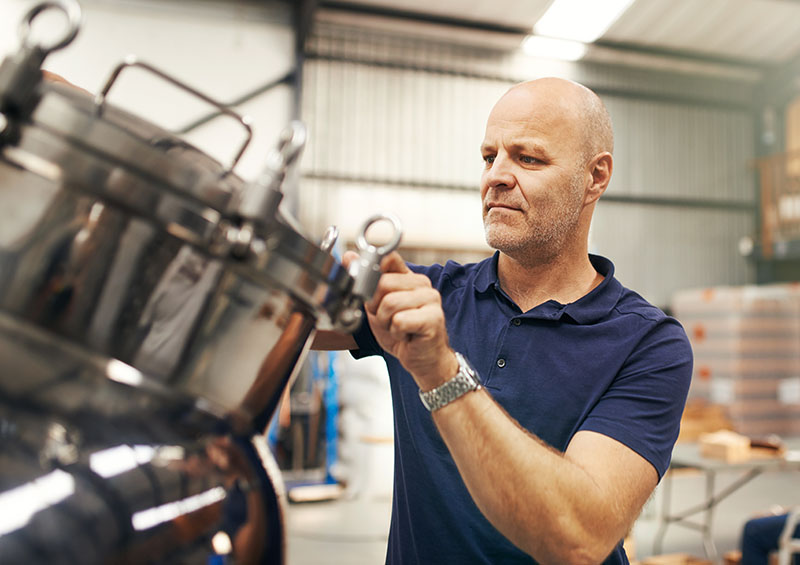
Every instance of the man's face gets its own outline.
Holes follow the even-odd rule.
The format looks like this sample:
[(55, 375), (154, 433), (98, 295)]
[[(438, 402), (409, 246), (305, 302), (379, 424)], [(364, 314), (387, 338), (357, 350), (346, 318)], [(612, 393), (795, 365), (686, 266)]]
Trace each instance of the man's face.
[(560, 99), (555, 104), (544, 98), (540, 101), (529, 91), (510, 91), (495, 107), (490, 115), (481, 149), (485, 165), (481, 180), (481, 189), (485, 235), (489, 245), (509, 255), (545, 260), (558, 254), (570, 237), (577, 237), (577, 226), (584, 199), (584, 190), (589, 179), (582, 153), (582, 133), (576, 125), (578, 118), (564, 108)]

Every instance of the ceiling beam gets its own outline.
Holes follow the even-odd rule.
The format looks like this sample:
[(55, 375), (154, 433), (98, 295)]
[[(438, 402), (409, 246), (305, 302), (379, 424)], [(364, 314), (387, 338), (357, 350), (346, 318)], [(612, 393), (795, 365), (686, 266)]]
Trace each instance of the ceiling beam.
[(771, 105), (781, 108), (790, 102), (800, 94), (800, 52), (785, 63), (774, 67), (766, 73), (759, 90), (759, 101), (765, 105)]
[[(319, 7), (328, 10), (367, 16), (374, 16), (453, 27), (468, 30), (477, 30), (523, 36), (531, 34), (533, 29), (526, 27), (509, 26), (473, 20), (371, 5), (337, 0), (319, 0)], [(746, 59), (718, 56), (690, 50), (662, 48), (633, 43), (604, 40), (597, 40), (594, 45), (609, 50), (670, 58), (680, 60), (735, 67), (763, 72), (767, 67)]]
[(331, 10), (361, 15), (378, 16), (415, 22), (419, 22), (475, 30), (522, 35), (530, 34), (530, 29), (511, 26), (507, 26), (462, 18), (425, 13), (343, 1), (320, 0), (319, 7)]
[(728, 57), (684, 49), (660, 47), (629, 42), (598, 39), (592, 45), (612, 50), (677, 59), (695, 62), (707, 63), (724, 66), (735, 67), (762, 72), (768, 71), (769, 66), (752, 61), (734, 57)]

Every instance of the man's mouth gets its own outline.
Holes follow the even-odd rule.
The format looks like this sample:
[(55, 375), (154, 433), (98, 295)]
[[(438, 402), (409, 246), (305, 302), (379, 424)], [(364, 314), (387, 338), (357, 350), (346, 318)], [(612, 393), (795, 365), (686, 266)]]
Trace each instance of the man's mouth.
[(488, 202), (486, 205), (487, 212), (493, 209), (501, 209), (515, 211), (521, 210), (517, 207), (516, 207), (509, 204), (497, 202)]

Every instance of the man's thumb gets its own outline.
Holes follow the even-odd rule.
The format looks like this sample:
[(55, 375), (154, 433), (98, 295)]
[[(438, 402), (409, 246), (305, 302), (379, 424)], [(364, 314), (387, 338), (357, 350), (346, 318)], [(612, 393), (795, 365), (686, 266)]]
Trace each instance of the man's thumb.
[(345, 269), (349, 269), (351, 263), (358, 260), (360, 256), (356, 251), (348, 250), (343, 254), (342, 259), (342, 264)]
[(385, 273), (398, 273), (402, 274), (411, 272), (406, 263), (399, 253), (395, 252), (391, 252), (381, 261), (381, 270)]

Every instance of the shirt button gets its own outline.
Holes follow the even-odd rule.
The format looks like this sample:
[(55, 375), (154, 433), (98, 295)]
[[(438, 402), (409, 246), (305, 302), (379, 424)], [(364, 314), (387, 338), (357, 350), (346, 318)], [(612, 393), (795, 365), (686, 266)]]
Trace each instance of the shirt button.
[(497, 361), (497, 365), (500, 369), (501, 368), (505, 367), (506, 363), (506, 360), (502, 358), (499, 358)]
[(515, 326), (520, 326), (521, 324), (521, 319), (517, 318), (515, 318), (512, 320), (512, 324)]

